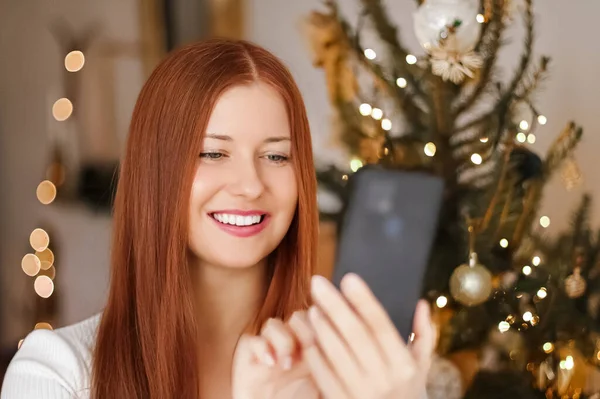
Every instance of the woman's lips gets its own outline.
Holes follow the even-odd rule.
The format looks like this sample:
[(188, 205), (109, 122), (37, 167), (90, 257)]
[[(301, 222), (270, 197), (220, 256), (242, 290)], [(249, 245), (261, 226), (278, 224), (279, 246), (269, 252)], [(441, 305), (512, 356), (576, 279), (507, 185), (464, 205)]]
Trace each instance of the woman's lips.
[(227, 210), (225, 211), (210, 212), (209, 215), (219, 228), (231, 235), (238, 237), (250, 237), (259, 234), (267, 225), (270, 218), (267, 213), (260, 211)]

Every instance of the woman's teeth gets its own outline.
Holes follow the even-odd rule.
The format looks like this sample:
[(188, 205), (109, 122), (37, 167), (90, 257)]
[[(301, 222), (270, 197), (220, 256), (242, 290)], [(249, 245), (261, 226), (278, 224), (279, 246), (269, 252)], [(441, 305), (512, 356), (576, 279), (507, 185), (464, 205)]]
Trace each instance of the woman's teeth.
[(262, 215), (243, 216), (239, 215), (213, 213), (215, 214), (212, 214), (213, 218), (222, 223), (227, 224), (241, 226), (248, 226), (260, 223), (262, 219)]

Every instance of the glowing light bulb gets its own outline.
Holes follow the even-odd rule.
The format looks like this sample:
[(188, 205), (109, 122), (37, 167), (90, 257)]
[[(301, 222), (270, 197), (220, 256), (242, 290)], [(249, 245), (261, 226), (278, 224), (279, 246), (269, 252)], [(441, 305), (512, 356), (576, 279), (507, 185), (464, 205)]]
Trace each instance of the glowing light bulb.
[(480, 137), (480, 142), (483, 143), (487, 143), (489, 140), (489, 138), (487, 137), (482, 137), (481, 139)]
[(36, 324), (34, 328), (35, 330), (40, 329), (53, 330), (53, 328), (50, 323), (44, 322), (40, 322)]
[(383, 112), (381, 109), (377, 108), (373, 108), (371, 114), (372, 118), (376, 120), (380, 120), (383, 116)]
[(520, 129), (525, 130), (529, 129), (529, 124), (526, 120), (522, 120), (519, 125)]
[(36, 277), (34, 284), (34, 290), (40, 297), (45, 298), (49, 298), (52, 294), (54, 290), (54, 283), (50, 277), (43, 275)]
[(386, 118), (381, 121), (382, 130), (383, 129), (387, 131), (391, 130), (392, 126), (392, 122), (388, 119)]
[(522, 317), (525, 322), (528, 322), (532, 320), (533, 316), (533, 315), (530, 311), (526, 311), (523, 315), (523, 317)]
[(508, 240), (506, 238), (502, 238), (499, 243), (502, 248), (507, 248), (509, 244)]
[(547, 122), (547, 118), (543, 115), (539, 115), (537, 118), (539, 124), (541, 125), (545, 125)]
[(428, 142), (424, 147), (424, 152), (427, 156), (432, 157), (435, 155), (436, 151), (436, 145), (432, 142)]
[(476, 19), (477, 22), (481, 24), (485, 22), (485, 18), (484, 15), (480, 14), (477, 14)]
[(510, 324), (506, 321), (502, 321), (498, 324), (498, 328), (501, 333), (507, 332), (510, 328)]
[(361, 160), (355, 158), (350, 161), (350, 167), (353, 172), (355, 172), (363, 166), (363, 164)]
[(551, 342), (547, 342), (543, 344), (542, 348), (546, 354), (550, 353), (554, 350), (554, 346)]
[(405, 88), (407, 85), (407, 80), (404, 78), (398, 78), (396, 81), (397, 86), (401, 88)]
[(84, 54), (80, 51), (75, 50), (68, 53), (65, 57), (64, 64), (67, 71), (72, 72), (76, 72), (82, 69), (85, 63), (85, 59)]
[(365, 48), (364, 54), (367, 59), (372, 60), (376, 58), (376, 53), (373, 49), (367, 48), (366, 50)]
[(539, 222), (542, 227), (545, 228), (549, 227), (550, 223), (551, 222), (549, 217), (547, 216), (542, 216)]
[(523, 274), (527, 276), (531, 274), (532, 270), (532, 269), (529, 265), (525, 265), (522, 269)]
[(480, 154), (476, 153), (475, 153), (471, 155), (471, 162), (476, 165), (480, 165), (482, 162), (482, 157)]
[(408, 54), (406, 57), (406, 62), (411, 65), (415, 64), (417, 61), (417, 57), (411, 54)]
[(49, 236), (47, 232), (40, 228), (36, 228), (30, 235), (30, 244), (32, 248), (39, 252), (44, 251), (49, 245), (50, 240)]
[(573, 357), (569, 355), (569, 356), (566, 357), (565, 362), (565, 369), (570, 370), (574, 368), (574, 361)]
[(527, 142), (531, 144), (534, 144), (536, 141), (536, 136), (532, 133), (531, 133), (527, 135)]
[(364, 116), (370, 115), (372, 111), (372, 108), (370, 104), (364, 103), (359, 106), (359, 112)]
[(39, 258), (34, 254), (27, 254), (22, 258), (21, 265), (22, 269), (24, 273), (31, 277), (36, 276), (39, 272), (41, 268), (41, 262)]
[(525, 133), (521, 132), (519, 132), (516, 136), (517, 141), (524, 144), (527, 139), (527, 137)]
[(47, 205), (53, 202), (56, 197), (57, 191), (56, 186), (52, 182), (48, 180), (43, 180), (38, 186), (36, 190), (36, 195), (38, 199), (42, 204)]
[(68, 119), (71, 115), (73, 111), (73, 105), (71, 101), (67, 98), (61, 98), (56, 101), (53, 105), (52, 110), (53, 117), (58, 121), (64, 121)]
[(541, 258), (538, 256), (534, 256), (532, 259), (532, 264), (535, 266), (539, 266), (541, 262)]
[(545, 288), (543, 287), (539, 289), (537, 293), (538, 298), (543, 299), (547, 297), (547, 292)]
[(442, 308), (443, 308), (447, 305), (448, 301), (447, 297), (443, 296), (439, 296), (436, 300), (436, 303), (437, 307)]

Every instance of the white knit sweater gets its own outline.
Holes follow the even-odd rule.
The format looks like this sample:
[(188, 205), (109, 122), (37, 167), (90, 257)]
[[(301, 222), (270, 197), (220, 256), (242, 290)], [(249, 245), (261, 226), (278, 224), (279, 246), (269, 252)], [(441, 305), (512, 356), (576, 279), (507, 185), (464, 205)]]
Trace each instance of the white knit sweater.
[(99, 314), (79, 323), (52, 331), (46, 330), (35, 330), (26, 337), (17, 353), (11, 362), (7, 370), (0, 395), (0, 399), (90, 399), (91, 358), (97, 330), (100, 319)]
[(88, 399), (90, 395), (90, 385), (91, 355), (100, 318), (99, 314), (79, 323), (52, 331), (46, 330), (35, 330), (26, 337), (17, 353), (11, 362), (7, 370), (2, 387), (0, 399)]

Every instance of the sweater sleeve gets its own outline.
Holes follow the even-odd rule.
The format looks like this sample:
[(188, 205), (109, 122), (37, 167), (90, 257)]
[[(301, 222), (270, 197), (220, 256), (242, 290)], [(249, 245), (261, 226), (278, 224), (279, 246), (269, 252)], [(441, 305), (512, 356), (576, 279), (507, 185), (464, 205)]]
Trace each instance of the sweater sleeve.
[(83, 390), (87, 366), (85, 361), (75, 346), (66, 337), (49, 330), (35, 330), (26, 337), (17, 353), (11, 362), (7, 370), (2, 387), (0, 399), (63, 399), (80, 398)]

